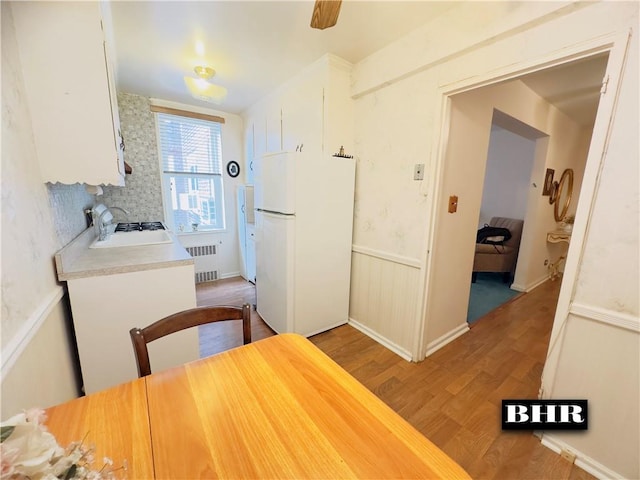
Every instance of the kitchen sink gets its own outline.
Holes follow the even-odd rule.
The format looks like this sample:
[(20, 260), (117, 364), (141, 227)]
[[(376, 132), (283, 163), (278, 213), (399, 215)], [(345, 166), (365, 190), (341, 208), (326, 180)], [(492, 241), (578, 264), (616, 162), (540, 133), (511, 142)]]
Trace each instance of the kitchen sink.
[(91, 244), (89, 248), (102, 248), (125, 247), (172, 243), (173, 239), (166, 230), (146, 230), (140, 231), (117, 232), (110, 234), (105, 240), (101, 241), (97, 239)]

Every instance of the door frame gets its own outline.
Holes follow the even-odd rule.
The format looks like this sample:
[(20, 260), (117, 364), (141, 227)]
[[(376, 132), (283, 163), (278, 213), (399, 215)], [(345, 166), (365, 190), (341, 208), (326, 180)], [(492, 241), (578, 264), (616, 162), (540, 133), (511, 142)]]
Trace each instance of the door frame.
[[(605, 156), (626, 58), (631, 30), (606, 35), (559, 49), (537, 58), (502, 67), (484, 74), (438, 86), (439, 108), (439, 118), (440, 130), (435, 142), (436, 148), (429, 170), (430, 183), (428, 190), (430, 194), (429, 215), (431, 222), (424, 254), (425, 262), (420, 287), (422, 295), (412, 354), (414, 361), (419, 361), (425, 358), (427, 351), (426, 335), (428, 330), (430, 300), (433, 296), (434, 272), (431, 252), (437, 249), (437, 229), (441, 216), (447, 214), (440, 202), (444, 181), (444, 163), (448, 145), (452, 100), (454, 95), (509, 80), (514, 80), (525, 75), (604, 53), (609, 54), (605, 76), (608, 80), (606, 95), (601, 95), (586, 163), (579, 204), (568, 253), (550, 341), (550, 346), (543, 374), (543, 389), (545, 384), (552, 385), (555, 369), (546, 366), (557, 363), (557, 351), (553, 349), (561, 340), (564, 324), (569, 314), (571, 299), (574, 293), (578, 269), (582, 259), (587, 228), (593, 211), (596, 190), (599, 183), (600, 173)], [(468, 328), (455, 330), (437, 348), (441, 347), (467, 332)], [(544, 382), (544, 375), (547, 370), (551, 372)]]

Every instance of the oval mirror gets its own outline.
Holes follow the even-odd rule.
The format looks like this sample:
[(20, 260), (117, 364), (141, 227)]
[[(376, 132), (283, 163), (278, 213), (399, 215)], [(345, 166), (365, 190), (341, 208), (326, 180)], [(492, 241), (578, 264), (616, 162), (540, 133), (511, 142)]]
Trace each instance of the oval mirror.
[(568, 211), (572, 195), (573, 187), (573, 169), (565, 169), (563, 173), (556, 189), (555, 190), (554, 213), (555, 220), (558, 222), (562, 221)]

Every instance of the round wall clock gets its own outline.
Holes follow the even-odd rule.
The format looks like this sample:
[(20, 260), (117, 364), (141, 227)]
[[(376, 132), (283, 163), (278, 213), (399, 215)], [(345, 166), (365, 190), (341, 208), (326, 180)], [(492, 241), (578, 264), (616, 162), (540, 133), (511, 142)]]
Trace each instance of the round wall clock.
[(226, 167), (227, 172), (230, 176), (234, 178), (238, 176), (240, 172), (240, 168), (238, 163), (235, 161), (229, 161)]

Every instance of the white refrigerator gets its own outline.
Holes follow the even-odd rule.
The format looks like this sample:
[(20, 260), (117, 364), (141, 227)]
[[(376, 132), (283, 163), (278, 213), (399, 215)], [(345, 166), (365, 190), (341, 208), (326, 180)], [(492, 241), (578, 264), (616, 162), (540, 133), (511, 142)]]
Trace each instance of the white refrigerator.
[(270, 327), (278, 333), (296, 333), (309, 336), (348, 322), (355, 173), (355, 159), (316, 156), (300, 152), (282, 152), (263, 156), (255, 161), (254, 168), (256, 239), (256, 278), (257, 312)]

